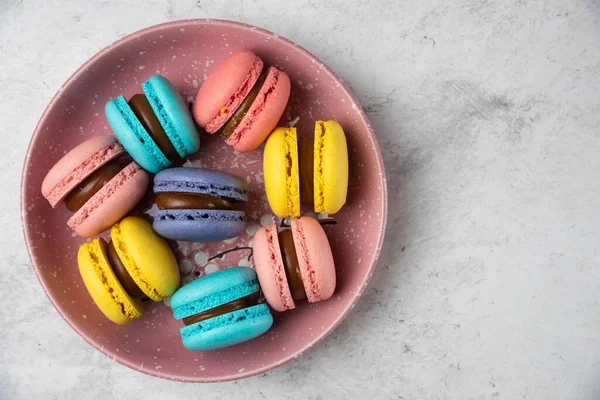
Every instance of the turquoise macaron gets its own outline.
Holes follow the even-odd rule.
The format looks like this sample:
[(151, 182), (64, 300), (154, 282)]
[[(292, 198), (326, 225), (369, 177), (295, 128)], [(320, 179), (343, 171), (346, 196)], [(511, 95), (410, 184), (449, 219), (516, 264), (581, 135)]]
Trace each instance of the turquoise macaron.
[(185, 157), (198, 151), (200, 144), (199, 135), (187, 105), (170, 81), (159, 75), (155, 75), (141, 84), (143, 93), (135, 95), (128, 101), (122, 95), (107, 102), (105, 108), (106, 117), (115, 135), (130, 155), (138, 164), (151, 173), (156, 173), (170, 166), (175, 159)]
[(180, 329), (183, 345), (190, 350), (201, 351), (215, 350), (241, 343), (255, 338), (268, 331), (274, 322), (269, 307), (264, 303), (259, 303), (260, 289), (257, 275), (253, 269), (245, 267), (232, 267), (202, 277), (191, 282), (180, 288), (172, 297), (170, 303), (175, 319), (182, 320), (186, 326)]

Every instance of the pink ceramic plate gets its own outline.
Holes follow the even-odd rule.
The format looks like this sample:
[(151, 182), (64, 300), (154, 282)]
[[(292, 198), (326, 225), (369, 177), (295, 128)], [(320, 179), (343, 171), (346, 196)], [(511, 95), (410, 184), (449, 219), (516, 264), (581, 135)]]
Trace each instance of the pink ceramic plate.
[[(387, 208), (387, 193), (381, 153), (365, 113), (349, 90), (331, 70), (308, 52), (287, 40), (267, 31), (239, 23), (211, 20), (191, 20), (168, 23), (145, 29), (126, 37), (98, 53), (71, 76), (51, 101), (37, 125), (27, 153), (22, 175), (22, 216), (26, 242), (38, 279), (55, 307), (71, 327), (99, 351), (127, 366), (147, 374), (176, 380), (205, 382), (237, 379), (265, 372), (297, 357), (330, 334), (349, 312), (364, 290), (375, 267), (383, 239)], [(337, 266), (338, 284), (335, 294), (330, 300), (315, 304), (301, 303), (297, 309), (283, 313), (275, 313), (275, 325), (259, 339), (218, 351), (202, 353), (185, 350), (178, 335), (181, 322), (174, 320), (168, 301), (147, 305), (143, 318), (125, 326), (114, 325), (99, 312), (87, 293), (77, 270), (76, 251), (83, 241), (67, 228), (68, 211), (63, 207), (53, 210), (39, 192), (45, 173), (64, 154), (89, 136), (111, 133), (103, 113), (106, 101), (121, 94), (127, 97), (141, 92), (140, 84), (156, 72), (170, 79), (189, 102), (193, 99), (198, 88), (217, 64), (234, 50), (251, 48), (269, 65), (274, 65), (288, 73), (293, 84), (291, 99), (279, 125), (296, 125), (301, 136), (311, 136), (316, 119), (335, 119), (344, 127), (348, 140), (350, 159), (350, 184), (347, 204), (335, 217), (340, 223), (326, 228)], [(207, 260), (223, 250), (251, 244), (253, 235), (260, 225), (270, 224), (274, 221), (265, 197), (262, 170), (262, 146), (249, 154), (236, 153), (219, 138), (202, 134), (201, 150), (183, 164), (226, 170), (243, 177), (250, 183), (251, 199), (247, 206), (248, 226), (245, 233), (236, 239), (210, 244), (174, 242), (184, 283), (198, 276), (234, 265), (252, 265), (248, 250), (235, 251), (215, 260)], [(137, 212), (153, 214), (151, 193), (140, 205)]]

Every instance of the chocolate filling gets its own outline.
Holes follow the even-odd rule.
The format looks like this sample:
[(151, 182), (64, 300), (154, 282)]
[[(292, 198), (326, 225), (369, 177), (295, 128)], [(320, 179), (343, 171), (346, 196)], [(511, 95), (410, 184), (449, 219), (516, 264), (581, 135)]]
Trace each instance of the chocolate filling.
[(104, 165), (89, 176), (67, 195), (64, 200), (67, 209), (72, 212), (76, 212), (95, 194), (115, 176), (122, 170), (123, 166), (115, 160), (112, 160)]
[(288, 229), (289, 230), (283, 230), (278, 234), (279, 244), (283, 261), (286, 277), (292, 296), (294, 300), (303, 300), (306, 296), (305, 290), (300, 272), (299, 263), (293, 239), (292, 231)]
[(253, 87), (246, 97), (238, 107), (237, 109), (225, 124), (218, 131), (221, 137), (226, 140), (230, 137), (241, 122), (249, 110), (252, 104), (257, 96), (265, 81), (268, 69), (266, 67), (261, 74)]
[(118, 280), (129, 295), (133, 297), (142, 298), (147, 298), (144, 293), (135, 282), (125, 267), (117, 253), (112, 240), (107, 244), (105, 240), (101, 238), (100, 241), (101, 245), (106, 253), (109, 262)]
[(147, 98), (144, 94), (135, 94), (128, 102), (133, 112), (147, 132), (155, 142), (163, 154), (171, 161), (179, 158), (179, 155), (167, 135), (155, 114)]
[[(316, 220), (321, 226), (332, 225), (336, 225), (337, 221), (332, 217), (326, 216), (317, 216)], [(283, 218), (280, 222), (280, 227), (283, 228), (290, 228), (291, 226), (291, 218)]]
[(247, 296), (222, 305), (202, 312), (185, 318), (182, 320), (185, 325), (189, 325), (222, 315), (258, 304), (259, 293), (257, 292)]
[(207, 194), (195, 193), (184, 193), (166, 192), (157, 194), (156, 203), (158, 208), (162, 210), (165, 209), (208, 209), (231, 210), (233, 209), (232, 202), (226, 199), (213, 196)]
[(314, 144), (312, 140), (300, 139), (298, 141), (299, 172), (300, 190), (300, 195), (301, 203), (314, 203)]

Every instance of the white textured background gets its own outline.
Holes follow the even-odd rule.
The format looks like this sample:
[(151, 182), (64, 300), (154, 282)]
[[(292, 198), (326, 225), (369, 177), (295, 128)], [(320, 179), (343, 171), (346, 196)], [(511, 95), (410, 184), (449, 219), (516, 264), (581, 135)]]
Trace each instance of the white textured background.
[[(600, 3), (596, 0), (542, 0), (284, 1), (140, 1), (84, 1), (0, 0), (0, 182), (3, 197), (0, 203), (0, 399), (11, 399), (208, 398), (231, 399), (293, 398), (464, 399), (599, 399), (600, 391)], [(233, 383), (203, 385), (177, 383), (145, 376), (104, 357), (73, 332), (54, 310), (34, 276), (22, 238), (18, 209), (21, 165), (32, 131), (46, 104), (67, 77), (97, 51), (126, 34), (164, 21), (200, 17), (233, 19), (263, 27), (291, 39), (315, 54), (348, 82), (369, 115), (380, 142), (388, 174), (389, 217), (386, 243), (377, 269), (364, 296), (344, 323), (316, 349), (268, 374)]]

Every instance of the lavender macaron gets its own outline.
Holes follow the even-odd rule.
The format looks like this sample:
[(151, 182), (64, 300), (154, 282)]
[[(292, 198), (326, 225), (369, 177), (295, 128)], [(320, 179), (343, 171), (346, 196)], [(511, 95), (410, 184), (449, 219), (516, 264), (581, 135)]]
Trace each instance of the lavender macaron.
[(157, 196), (156, 201), (158, 209), (154, 214), (153, 228), (159, 235), (172, 240), (203, 242), (222, 240), (235, 237), (244, 232), (246, 223), (244, 211), (239, 210), (240, 204), (247, 202), (249, 190), (247, 182), (241, 178), (229, 173), (216, 170), (201, 168), (171, 168), (159, 172), (154, 178), (154, 192)]

